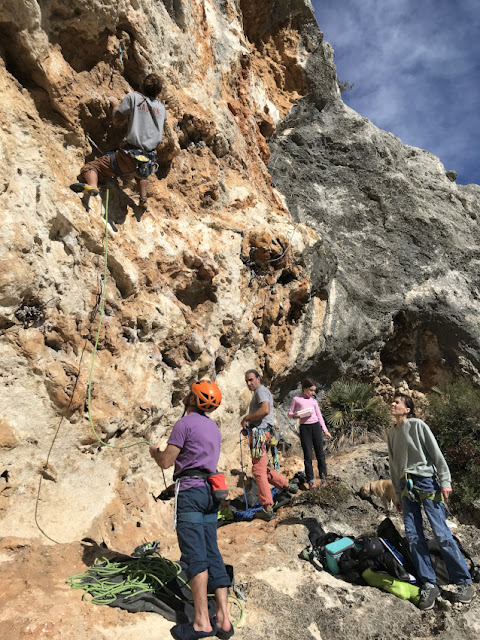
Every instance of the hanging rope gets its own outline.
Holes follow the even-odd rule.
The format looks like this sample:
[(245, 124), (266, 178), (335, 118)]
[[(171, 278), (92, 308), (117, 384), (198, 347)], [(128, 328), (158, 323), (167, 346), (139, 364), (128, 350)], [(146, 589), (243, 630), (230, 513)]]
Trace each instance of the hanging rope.
[[(93, 433), (99, 442), (105, 446), (113, 448), (123, 449), (142, 444), (152, 445), (149, 441), (143, 440), (124, 446), (117, 446), (109, 444), (101, 440), (95, 430), (91, 413), (91, 390), (95, 357), (97, 351), (101, 327), (104, 315), (106, 296), (106, 284), (108, 252), (108, 214), (109, 190), (107, 189), (106, 194), (105, 217), (105, 242), (104, 265), (103, 275), (101, 277), (101, 291), (96, 304), (90, 315), (90, 323), (94, 321), (100, 307), (100, 319), (97, 331), (89, 378), (88, 389), (88, 411), (89, 419)], [(40, 532), (48, 539), (56, 544), (60, 543), (47, 534), (40, 525), (38, 518), (38, 510), (43, 479), (43, 475), (40, 472), (40, 476), (35, 504), (34, 517), (35, 523)], [(78, 371), (65, 413), (66, 415), (73, 401), (80, 377), (82, 363), (88, 341), (87, 337), (83, 347), (78, 365)], [(47, 471), (51, 454), (65, 417), (64, 414), (60, 419), (49, 449), (46, 461), (42, 469)], [(163, 479), (166, 487), (166, 483), (164, 473), (162, 468)]]
[(120, 449), (125, 449), (142, 444), (146, 444), (152, 446), (151, 442), (147, 440), (142, 440), (122, 446), (110, 444), (101, 439), (97, 433), (93, 421), (91, 409), (91, 392), (94, 366), (105, 309), (106, 297), (106, 288), (108, 257), (108, 217), (109, 195), (109, 190), (107, 189), (106, 193), (105, 216), (105, 241), (104, 264), (100, 310), (100, 317), (98, 326), (96, 336), (89, 378), (87, 396), (87, 401), (88, 415), (92, 431), (97, 440), (105, 447)]

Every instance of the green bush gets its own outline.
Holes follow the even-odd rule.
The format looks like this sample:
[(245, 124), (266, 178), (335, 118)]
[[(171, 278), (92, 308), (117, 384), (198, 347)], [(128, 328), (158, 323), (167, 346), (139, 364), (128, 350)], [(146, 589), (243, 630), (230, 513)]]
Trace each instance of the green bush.
[(384, 402), (374, 394), (373, 388), (368, 384), (352, 381), (339, 380), (335, 382), (327, 393), (322, 408), (322, 412), (333, 436), (337, 436), (337, 440), (347, 440), (352, 444), (365, 440), (367, 433), (372, 431), (379, 432), (391, 425), (388, 408)]
[(300, 504), (315, 505), (323, 507), (330, 507), (334, 508), (349, 501), (352, 497), (352, 492), (347, 485), (338, 479), (332, 478), (328, 480), (326, 485), (302, 493), (294, 499), (294, 504)]
[(466, 508), (476, 499), (480, 497), (480, 389), (469, 382), (459, 382), (448, 385), (442, 390), (430, 394), (426, 420), (434, 433), (451, 471), (454, 485), (453, 501)]

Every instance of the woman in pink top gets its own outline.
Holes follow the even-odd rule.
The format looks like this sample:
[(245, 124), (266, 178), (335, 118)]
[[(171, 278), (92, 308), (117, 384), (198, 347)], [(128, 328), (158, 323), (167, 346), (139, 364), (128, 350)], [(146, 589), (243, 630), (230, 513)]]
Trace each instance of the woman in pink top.
[(302, 394), (293, 398), (288, 413), (289, 418), (296, 418), (300, 419), (300, 440), (304, 456), (305, 474), (310, 488), (315, 488), (316, 484), (314, 478), (312, 459), (312, 447), (315, 452), (321, 484), (324, 485), (327, 473), (323, 443), (323, 431), (329, 439), (332, 437), (327, 428), (314, 395), (316, 391), (316, 385), (312, 380), (307, 378), (302, 383)]

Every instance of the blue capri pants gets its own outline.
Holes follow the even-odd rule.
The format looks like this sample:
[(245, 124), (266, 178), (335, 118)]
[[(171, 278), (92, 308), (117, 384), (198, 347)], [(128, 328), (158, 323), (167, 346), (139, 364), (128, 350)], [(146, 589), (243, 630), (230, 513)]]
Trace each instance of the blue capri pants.
[(208, 591), (212, 592), (218, 588), (232, 586), (217, 544), (217, 531), (218, 511), (221, 504), (217, 501), (213, 501), (209, 487), (204, 487), (195, 487), (179, 491), (177, 498), (177, 533), (178, 541), (181, 552), (181, 560), (186, 566), (188, 580), (208, 569)]

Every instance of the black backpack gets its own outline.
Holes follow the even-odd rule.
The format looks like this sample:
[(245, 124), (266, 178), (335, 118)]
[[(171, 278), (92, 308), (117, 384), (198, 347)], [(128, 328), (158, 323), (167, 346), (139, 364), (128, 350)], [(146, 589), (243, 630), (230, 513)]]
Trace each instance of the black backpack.
[(416, 576), (416, 569), (411, 559), (408, 542), (399, 532), (396, 528), (391, 519), (387, 517), (378, 525), (377, 533), (379, 537), (383, 538), (393, 546), (396, 550), (400, 552), (404, 560), (404, 567), (407, 572), (415, 576)]
[[(404, 564), (405, 570), (415, 576), (416, 570), (411, 559), (407, 540), (400, 534), (393, 523), (389, 518), (385, 518), (378, 528), (378, 536), (384, 538), (398, 550), (404, 556)], [(450, 583), (450, 578), (445, 564), (441, 555), (440, 549), (436, 539), (428, 540), (428, 545), (433, 567), (437, 577), (438, 584), (442, 586)], [(473, 582), (480, 582), (480, 568), (474, 562), (470, 554), (464, 548), (457, 537), (452, 534), (453, 538), (457, 544), (466, 561)]]
[[(437, 578), (437, 583), (442, 586), (452, 583), (446, 566), (441, 554), (440, 548), (436, 539), (429, 539), (427, 542), (433, 567)], [(480, 583), (480, 570), (478, 566), (476, 566), (470, 554), (464, 549), (457, 536), (451, 534), (458, 546), (460, 551), (464, 557), (473, 582)]]
[(356, 583), (364, 583), (362, 574), (367, 568), (377, 573), (385, 573), (405, 582), (409, 582), (409, 575), (400, 563), (378, 538), (363, 536), (355, 539), (355, 545), (344, 552), (338, 561), (340, 572), (349, 582)]

